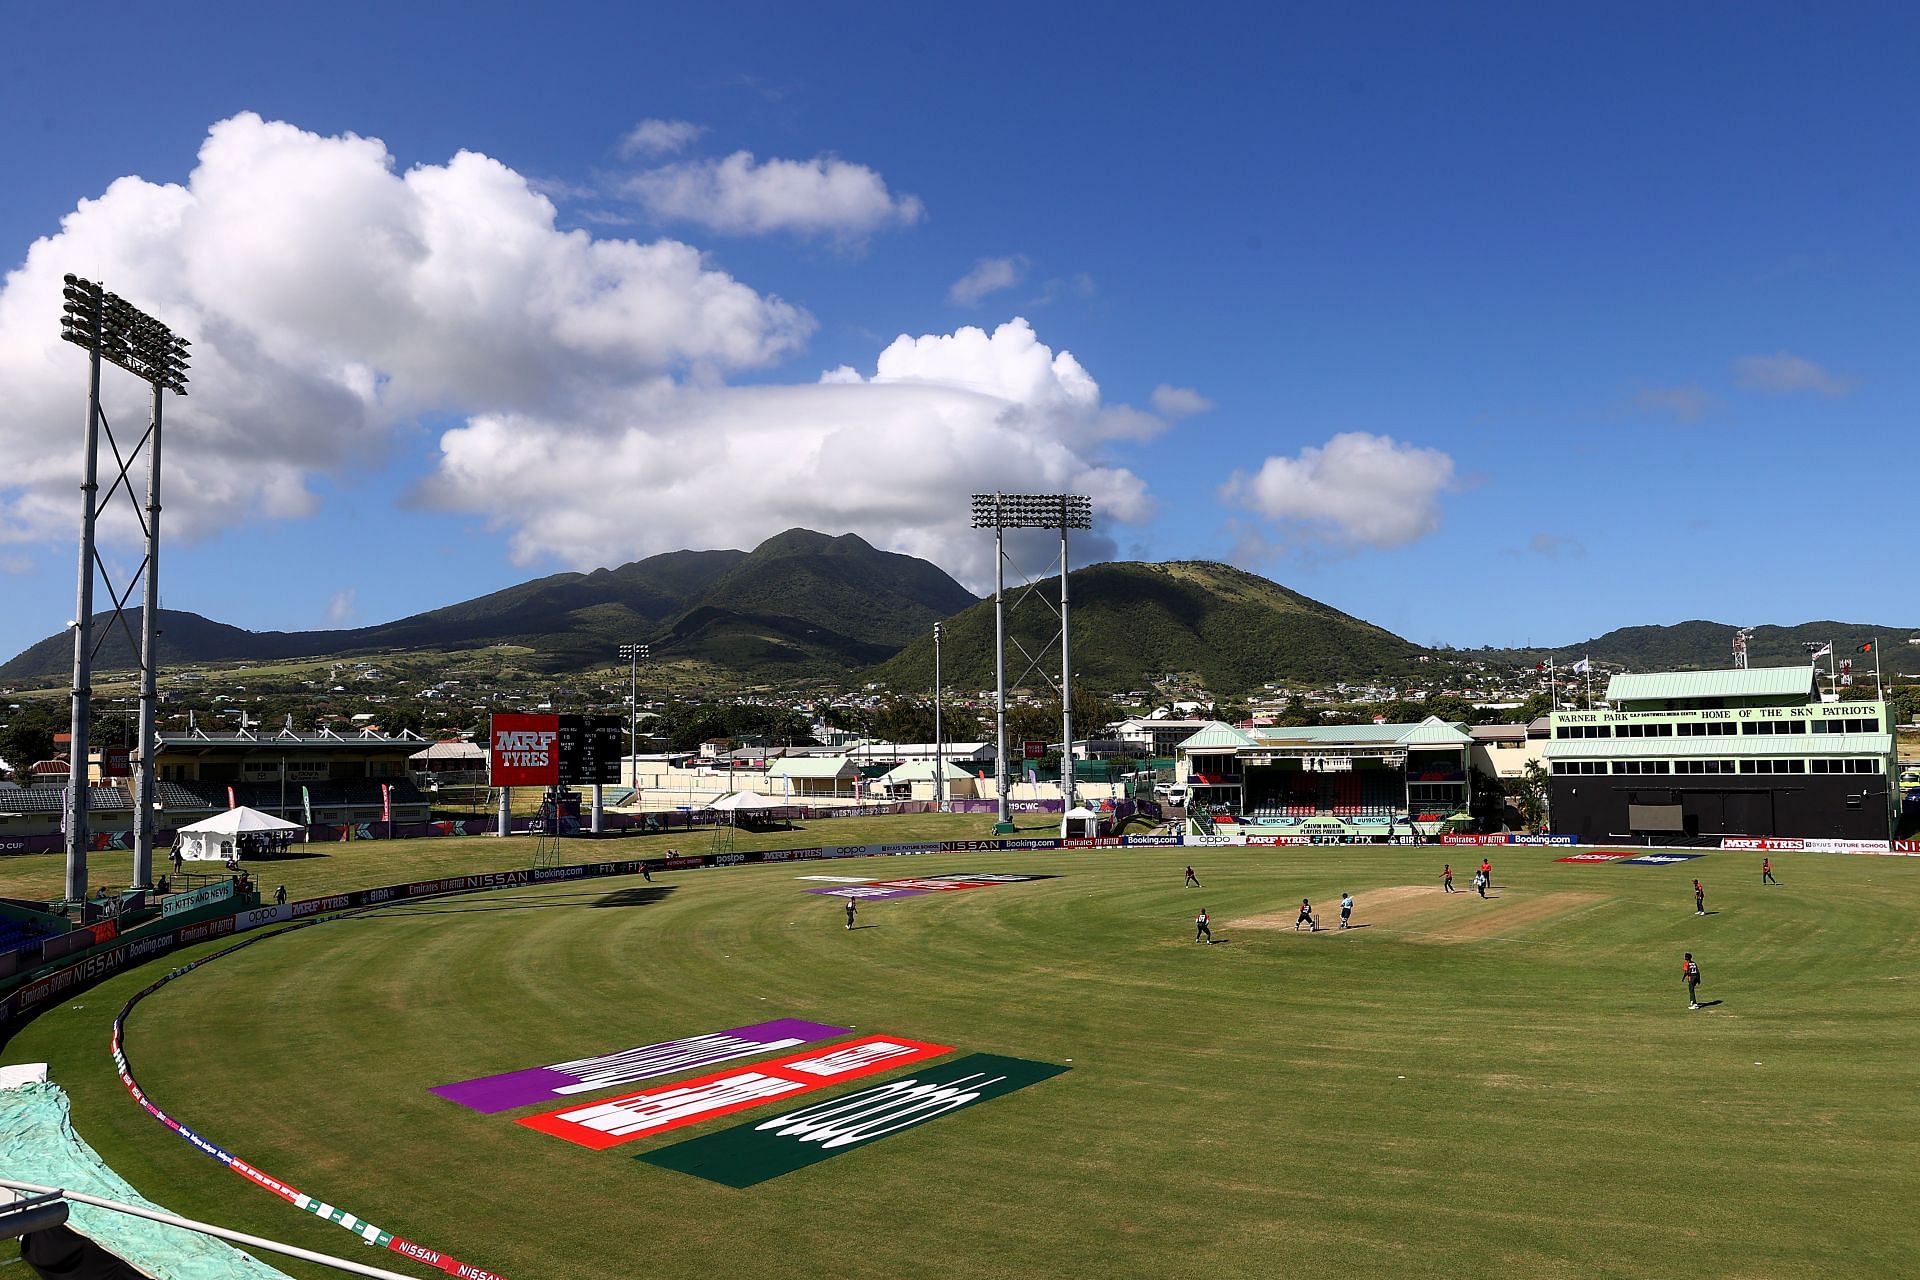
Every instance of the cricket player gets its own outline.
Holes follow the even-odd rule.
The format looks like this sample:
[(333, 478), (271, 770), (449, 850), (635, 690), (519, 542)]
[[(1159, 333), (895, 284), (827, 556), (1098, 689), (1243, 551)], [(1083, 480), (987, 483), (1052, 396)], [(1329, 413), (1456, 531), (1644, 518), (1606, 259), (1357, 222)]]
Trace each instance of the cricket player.
[(1685, 953), (1683, 964), (1683, 979), (1687, 989), (1689, 1009), (1697, 1009), (1701, 1006), (1698, 1001), (1698, 987), (1701, 980), (1701, 972), (1691, 953)]
[(1773, 884), (1777, 885), (1778, 883), (1771, 870), (1770, 857), (1763, 857), (1763, 886), (1767, 884)]
[(1295, 932), (1299, 930), (1301, 924), (1308, 924), (1310, 932), (1318, 930), (1317, 920), (1314, 918), (1309, 899), (1303, 898), (1295, 924)]
[(1696, 916), (1702, 916), (1706, 914), (1704, 907), (1704, 889), (1700, 880), (1696, 878), (1693, 882), (1694, 895), (1696, 899)]
[(846, 928), (852, 931), (855, 927), (857, 904), (855, 898), (849, 897), (845, 899)]
[(1202, 887), (1198, 880), (1193, 867), (1188, 864), (1185, 874), (1185, 885), (1193, 887)]
[(1210, 916), (1203, 906), (1195, 919), (1196, 934), (1195, 941), (1200, 942), (1212, 943), (1210, 931)]
[(1343, 891), (1340, 909), (1340, 929), (1344, 930), (1350, 928), (1350, 919), (1354, 906), (1354, 900), (1351, 894)]
[(1457, 892), (1453, 884), (1453, 876), (1451, 870), (1450, 864), (1443, 865), (1443, 873), (1442, 878), (1444, 891), (1449, 894)]

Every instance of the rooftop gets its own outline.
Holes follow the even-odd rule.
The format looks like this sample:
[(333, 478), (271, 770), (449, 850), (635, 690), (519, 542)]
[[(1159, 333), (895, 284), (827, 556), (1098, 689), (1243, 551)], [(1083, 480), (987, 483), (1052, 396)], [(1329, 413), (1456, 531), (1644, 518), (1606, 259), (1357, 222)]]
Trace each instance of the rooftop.
[(1810, 664), (1781, 667), (1736, 668), (1687, 672), (1666, 672), (1612, 675), (1604, 698), (1609, 702), (1634, 701), (1673, 701), (1736, 698), (1814, 697), (1814, 675)]

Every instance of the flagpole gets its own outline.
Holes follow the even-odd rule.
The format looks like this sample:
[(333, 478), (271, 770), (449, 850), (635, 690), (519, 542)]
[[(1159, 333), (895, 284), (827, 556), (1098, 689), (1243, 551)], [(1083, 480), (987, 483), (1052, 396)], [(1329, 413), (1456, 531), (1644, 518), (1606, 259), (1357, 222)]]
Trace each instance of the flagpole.
[(1550, 686), (1550, 696), (1549, 713), (1557, 709), (1557, 692), (1555, 684), (1555, 664), (1554, 659), (1551, 654), (1548, 661), (1548, 670)]
[(1875, 659), (1876, 675), (1876, 701), (1884, 700), (1884, 695), (1881, 677), (1880, 662), (1880, 652), (1876, 636), (1870, 641)]
[(1587, 710), (1592, 711), (1591, 665), (1590, 660), (1590, 654), (1582, 660), (1586, 667), (1585, 674)]
[(1837, 677), (1836, 661), (1833, 649), (1833, 643), (1830, 639), (1828, 643), (1828, 648), (1830, 683), (1830, 691), (1837, 702), (1839, 699), (1839, 687)]

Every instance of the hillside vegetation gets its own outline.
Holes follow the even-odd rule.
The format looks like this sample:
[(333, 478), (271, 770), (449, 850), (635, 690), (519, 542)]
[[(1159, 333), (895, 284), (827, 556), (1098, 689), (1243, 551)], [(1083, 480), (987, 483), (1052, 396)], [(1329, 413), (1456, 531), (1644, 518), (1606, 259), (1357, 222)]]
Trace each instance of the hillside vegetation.
[[(1410, 671), (1422, 650), (1400, 637), (1253, 574), (1214, 562), (1185, 561), (1162, 563), (1115, 562), (1074, 570), (1069, 579), (1076, 679), (1104, 689), (1134, 689), (1163, 672), (1198, 672), (1214, 692), (1237, 693), (1270, 681), (1385, 677)], [(943, 656), (945, 681), (953, 688), (985, 688), (993, 686), (993, 605), (987, 600), (948, 620)], [(1057, 616), (1046, 602), (1058, 600), (1058, 577), (1042, 582), (1017, 610), (1012, 603), (1021, 593), (1009, 592), (1009, 634), (1035, 653), (1057, 629)], [(932, 683), (932, 637), (923, 635), (866, 675), (872, 680), (902, 691), (923, 689)], [(1043, 683), (1039, 675), (1023, 675), (1028, 664), (1010, 642), (1007, 678), (1013, 687)], [(1058, 676), (1057, 651), (1039, 665)]]

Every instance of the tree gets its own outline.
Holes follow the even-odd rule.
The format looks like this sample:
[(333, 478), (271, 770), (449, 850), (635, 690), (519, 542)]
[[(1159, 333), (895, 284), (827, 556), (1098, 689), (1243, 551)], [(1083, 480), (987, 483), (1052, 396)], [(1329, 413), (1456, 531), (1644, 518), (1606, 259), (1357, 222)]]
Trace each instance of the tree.
[(23, 704), (21, 710), (10, 713), (5, 723), (0, 725), (0, 756), (14, 769), (20, 780), (25, 781), (25, 771), (35, 762), (51, 758), (53, 754), (53, 734), (68, 731), (70, 724), (68, 709), (60, 703), (48, 701)]
[(1520, 778), (1505, 780), (1506, 793), (1519, 811), (1523, 826), (1529, 830), (1538, 830), (1545, 824), (1549, 813), (1549, 776), (1544, 766), (1537, 760), (1528, 760)]
[(1276, 719), (1281, 726), (1296, 727), (1313, 725), (1321, 722), (1321, 717), (1304, 703), (1297, 694), (1290, 697)]
[(1433, 716), (1450, 723), (1472, 722), (1475, 713), (1472, 705), (1465, 698), (1449, 694), (1438, 694), (1427, 699), (1422, 708), (1422, 716)]

